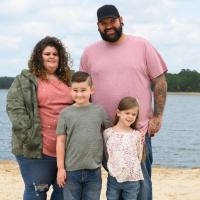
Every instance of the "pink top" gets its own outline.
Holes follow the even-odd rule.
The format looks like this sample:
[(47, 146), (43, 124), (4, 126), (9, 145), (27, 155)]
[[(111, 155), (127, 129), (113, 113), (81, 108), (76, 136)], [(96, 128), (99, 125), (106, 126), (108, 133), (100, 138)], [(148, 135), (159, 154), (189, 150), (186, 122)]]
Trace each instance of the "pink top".
[(70, 95), (69, 87), (65, 84), (59, 80), (55, 79), (47, 80), (49, 81), (38, 79), (38, 88), (37, 92), (38, 102), (39, 112), (41, 123), (42, 128), (43, 150), (43, 154), (51, 156), (56, 157), (56, 130), (58, 117), (62, 109), (66, 107), (67, 105), (72, 103), (72, 99)]
[(105, 130), (103, 134), (107, 149), (108, 157), (108, 162), (107, 167), (108, 165), (109, 174), (117, 179), (118, 182), (133, 181), (144, 180), (143, 176), (140, 163), (142, 156), (143, 145), (142, 144), (142, 135), (139, 131), (135, 130), (133, 130), (133, 132), (128, 133), (120, 132), (116, 132), (111, 128), (109, 128)]
[(80, 70), (90, 73), (95, 87), (95, 92), (92, 97), (93, 102), (101, 105), (104, 107), (111, 119), (113, 119), (119, 102), (124, 96), (133, 96), (138, 100), (140, 108), (139, 109), (139, 118), (137, 128), (143, 132), (147, 132), (148, 122), (153, 113), (152, 108), (152, 103), (151, 80), (157, 77), (167, 71), (166, 65), (157, 51), (145, 40), (141, 38), (127, 35), (126, 40), (119, 44), (113, 44), (103, 41), (96, 42), (85, 50), (81, 58), (81, 63)]

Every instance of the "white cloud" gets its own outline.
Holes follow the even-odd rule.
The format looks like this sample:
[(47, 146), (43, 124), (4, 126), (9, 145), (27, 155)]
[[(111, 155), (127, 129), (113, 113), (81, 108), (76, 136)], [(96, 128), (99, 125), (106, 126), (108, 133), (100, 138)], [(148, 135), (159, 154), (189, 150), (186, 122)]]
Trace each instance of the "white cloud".
[(4, 51), (7, 50), (12, 51), (18, 49), (21, 41), (22, 39), (21, 37), (11, 36), (0, 35), (0, 49)]
[(60, 25), (60, 28), (65, 29), (71, 32), (76, 33), (77, 33), (84, 30), (85, 29), (90, 29), (93, 25), (93, 21), (95, 17), (96, 20), (96, 16), (91, 12), (89, 12), (89, 8), (78, 7), (74, 6), (67, 5), (63, 6), (59, 6), (49, 7), (45, 10), (39, 13), (41, 17), (42, 18), (50, 21), (50, 23), (55, 25), (56, 23), (56, 26)]
[(20, 14), (24, 12), (28, 12), (27, 11), (31, 6), (33, 1), (31, 0), (1, 0), (0, 13), (1, 14), (6, 14), (11, 15), (20, 13)]
[(157, 9), (153, 6), (150, 6), (144, 9), (144, 14), (148, 16), (158, 16), (160, 14), (161, 10)]
[(29, 36), (33, 36), (44, 37), (42, 36), (49, 34), (49, 36), (52, 32), (51, 24), (50, 24), (46, 22), (32, 21), (30, 21), (19, 25), (19, 27), (17, 28), (16, 26), (16, 30), (18, 29), (18, 33), (19, 32), (22, 34), (28, 34)]
[[(192, 68), (200, 66), (200, 62), (198, 57), (200, 49), (200, 27), (199, 12), (197, 8), (199, 4), (197, 0), (193, 0), (189, 1), (185, 0), (143, 0), (139, 1), (135, 0), (104, 0), (100, 1), (78, 0), (71, 1), (61, 0), (52, 0), (46, 1), (34, 0), (1, 0), (0, 15), (0, 21), (1, 25), (0, 30), (1, 34), (0, 39), (0, 63), (4, 63), (8, 68), (13, 70), (13, 74), (19, 70), (14, 70), (15, 66), (25, 66), (30, 53), (37, 41), (46, 35), (53, 35), (63, 40), (72, 55), (76, 67), (78, 66), (81, 54), (84, 48), (91, 43), (101, 38), (97, 30), (96, 20), (96, 10), (101, 6), (105, 4), (113, 4), (117, 6), (121, 15), (124, 17), (124, 29), (126, 33), (143, 37), (150, 41), (161, 53), (169, 66), (170, 71), (177, 71), (188, 62)], [(5, 57), (10, 62), (3, 61)], [(18, 60), (17, 57), (22, 59)]]
[(161, 24), (162, 23), (153, 23), (155, 24), (147, 23), (133, 24), (133, 25), (129, 27), (128, 32), (140, 36), (147, 38), (154, 42), (162, 44), (174, 45), (177, 44), (181, 45), (185, 44), (189, 45), (200, 44), (200, 36), (199, 38), (200, 32), (200, 26), (197, 25), (199, 24), (191, 23), (184, 23), (180, 22), (174, 17), (172, 17), (169, 21), (169, 23), (165, 23)]
[(200, 44), (200, 36), (199, 38), (200, 32), (200, 28), (198, 24), (192, 23), (179, 23), (174, 17), (171, 21), (171, 36), (172, 34), (175, 39), (176, 37), (177, 43), (182, 44), (190, 44), (192, 45), (197, 44), (195, 45)]
[(162, 4), (165, 6), (175, 6), (177, 2), (173, 0), (161, 0)]

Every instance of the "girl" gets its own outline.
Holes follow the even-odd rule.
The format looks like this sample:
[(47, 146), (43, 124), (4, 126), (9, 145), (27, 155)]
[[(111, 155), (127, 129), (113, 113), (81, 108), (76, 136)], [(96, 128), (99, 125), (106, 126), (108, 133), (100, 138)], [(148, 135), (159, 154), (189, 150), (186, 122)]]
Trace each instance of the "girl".
[(103, 133), (107, 152), (106, 152), (108, 160), (108, 173), (107, 190), (106, 194), (108, 200), (118, 200), (121, 194), (124, 200), (136, 200), (138, 195), (140, 186), (139, 181), (143, 180), (143, 176), (141, 168), (140, 163), (142, 156), (143, 143), (142, 140), (142, 133), (135, 129), (139, 111), (139, 106), (135, 98), (131, 97), (124, 97), (120, 102), (117, 110), (115, 119), (113, 127), (106, 129)]

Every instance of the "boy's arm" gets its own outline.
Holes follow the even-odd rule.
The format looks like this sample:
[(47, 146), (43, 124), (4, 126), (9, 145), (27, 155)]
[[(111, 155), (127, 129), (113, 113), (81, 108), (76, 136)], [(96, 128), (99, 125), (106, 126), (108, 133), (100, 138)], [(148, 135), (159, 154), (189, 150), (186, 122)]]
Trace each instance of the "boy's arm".
[(112, 124), (111, 121), (108, 116), (105, 110), (103, 108), (102, 114), (103, 112), (103, 125), (102, 123), (103, 127), (101, 128), (106, 129), (108, 128), (111, 127)]
[(103, 150), (104, 148), (103, 155), (103, 159), (102, 164), (105, 170), (108, 171), (107, 165), (108, 157), (107, 145), (106, 145), (108, 137), (107, 138), (107, 133), (106, 129), (103, 133)]
[(67, 176), (65, 168), (65, 163), (64, 165), (65, 159), (65, 153), (67, 138), (67, 136), (63, 134), (64, 135), (59, 135), (58, 133), (57, 137), (56, 146), (57, 165), (58, 170), (57, 175), (57, 182), (59, 186), (60, 187), (64, 187), (65, 181), (66, 183)]

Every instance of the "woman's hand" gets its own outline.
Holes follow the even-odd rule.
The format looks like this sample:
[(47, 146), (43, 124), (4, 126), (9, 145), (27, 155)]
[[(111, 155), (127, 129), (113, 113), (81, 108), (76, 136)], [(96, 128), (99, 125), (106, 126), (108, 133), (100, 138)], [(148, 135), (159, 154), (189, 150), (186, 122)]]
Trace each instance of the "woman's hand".
[(58, 169), (57, 176), (57, 184), (60, 185), (58, 186), (63, 188), (66, 182), (67, 178), (67, 173), (65, 169), (63, 167), (62, 169)]

